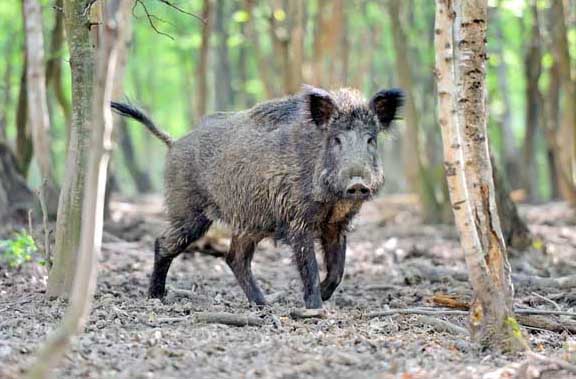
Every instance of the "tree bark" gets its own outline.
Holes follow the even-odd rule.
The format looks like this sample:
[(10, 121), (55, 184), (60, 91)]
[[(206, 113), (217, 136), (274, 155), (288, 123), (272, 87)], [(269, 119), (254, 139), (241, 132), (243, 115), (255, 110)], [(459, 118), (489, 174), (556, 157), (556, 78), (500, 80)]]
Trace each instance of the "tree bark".
[(37, 0), (24, 0), (23, 12), (26, 31), (26, 55), (27, 69), (26, 78), (28, 113), (28, 119), (33, 141), (34, 156), (42, 178), (46, 183), (46, 203), (49, 215), (52, 216), (56, 214), (58, 203), (58, 191), (54, 180), (52, 164), (50, 138), (49, 134), (50, 126), (46, 88), (46, 81), (44, 55), (44, 46), (42, 28), (42, 9)]
[(208, 85), (207, 71), (210, 40), (212, 31), (213, 7), (212, 0), (203, 0), (202, 17), (205, 23), (204, 24), (202, 30), (200, 53), (198, 65), (196, 71), (197, 88), (196, 99), (196, 118), (199, 119), (205, 115), (207, 109)]
[(21, 75), (16, 117), (16, 130), (17, 134), (16, 139), (16, 157), (18, 164), (18, 169), (22, 176), (26, 178), (28, 173), (33, 151), (32, 144), (32, 140), (28, 126), (28, 107), (26, 78), (27, 72), (27, 65), (26, 58), (24, 58), (24, 64)]
[(485, 346), (510, 351), (523, 350), (527, 347), (513, 312), (513, 290), (509, 263), (496, 206), (492, 166), (490, 161), (487, 129), (485, 76), (487, 11), (487, 0), (464, 0), (457, 2), (446, 0), (437, 0), (436, 23), (435, 27), (436, 73), (438, 82), (439, 120), (443, 138), (445, 169), (454, 214), (475, 298), (470, 313), (472, 337)]
[[(87, 191), (84, 198), (81, 238), (78, 263), (75, 267), (75, 280), (70, 305), (60, 327), (54, 332), (38, 354), (38, 358), (27, 374), (28, 379), (46, 378), (49, 374), (50, 369), (59, 363), (71, 342), (71, 337), (82, 330), (90, 312), (92, 298), (95, 291), (103, 223), (103, 205), (106, 182), (106, 170), (112, 142), (113, 123), (110, 108), (111, 95), (118, 48), (122, 41), (122, 28), (129, 22), (130, 2), (121, 0), (107, 0), (104, 22), (101, 35), (95, 73), (95, 84), (93, 96), (91, 125), (93, 134), (90, 146), (90, 155), (86, 178)], [(100, 6), (99, 2), (91, 6)]]
[(256, 29), (256, 24), (254, 18), (254, 14), (253, 9), (255, 5), (255, 0), (244, 0), (246, 11), (249, 15), (249, 20), (246, 26), (246, 33), (251, 45), (253, 55), (257, 65), (260, 79), (263, 83), (267, 98), (273, 98), (278, 94), (278, 90), (277, 90), (273, 80), (273, 75), (270, 62), (268, 61), (268, 57), (263, 55), (262, 52), (258, 33)]
[(542, 65), (541, 42), (537, 7), (536, 0), (532, 0), (529, 10), (531, 15), (531, 24), (529, 36), (527, 39), (527, 46), (525, 58), (526, 94), (526, 124), (523, 153), (523, 186), (526, 190), (528, 200), (532, 202), (540, 200), (539, 187), (540, 183), (536, 159), (536, 138), (539, 127), (542, 99), (538, 84), (542, 70)]
[(66, 124), (67, 138), (69, 141), (70, 133), (71, 111), (70, 104), (65, 92), (62, 80), (62, 66), (64, 42), (64, 23), (63, 0), (56, 0), (54, 5), (55, 11), (55, 23), (52, 32), (50, 46), (50, 52), (46, 64), (46, 87), (52, 90), (57, 100), (63, 115)]
[(0, 141), (0, 219), (3, 223), (15, 218), (18, 221), (25, 221), (27, 217), (27, 212), (33, 205), (33, 194), (26, 184), (25, 180), (21, 175), (17, 168), (17, 162), (15, 157), (6, 143)]
[(95, 38), (91, 38), (91, 30), (85, 25), (95, 25), (98, 20), (90, 17), (90, 13), (84, 12), (91, 0), (76, 1), (72, 0), (65, 0), (64, 5), (66, 34), (70, 53), (70, 62), (72, 77), (72, 111), (71, 130), (66, 163), (66, 173), (62, 185), (60, 196), (55, 236), (54, 264), (49, 274), (47, 293), (49, 297), (69, 298), (72, 289), (73, 271), (77, 261), (77, 253), (80, 241), (80, 228), (82, 219), (86, 169), (91, 135), (90, 122), (91, 116), (94, 63), (94, 48)]
[(422, 162), (418, 127), (419, 123), (419, 117), (415, 102), (414, 95), (415, 90), (406, 47), (406, 36), (400, 21), (401, 9), (401, 2), (397, 0), (392, 0), (387, 2), (391, 25), (394, 48), (396, 53), (396, 71), (400, 85), (407, 93), (404, 115), (406, 130), (403, 139), (403, 158), (406, 178), (411, 191), (418, 194), (422, 207), (423, 218), (427, 222), (437, 222), (442, 216), (441, 207), (435, 196), (435, 189), (427, 171)]
[(564, 6), (562, 1), (551, 1), (551, 14), (552, 18), (551, 27), (553, 54), (558, 66), (560, 81), (560, 87), (562, 94), (562, 105), (561, 110), (560, 125), (556, 135), (556, 146), (558, 150), (557, 157), (557, 170), (559, 181), (559, 189), (563, 198), (573, 206), (576, 206), (576, 146), (576, 106), (576, 82), (572, 78), (570, 57)]
[(505, 41), (503, 30), (503, 22), (501, 18), (501, 10), (500, 6), (502, 1), (499, 1), (497, 6), (492, 9), (493, 13), (489, 19), (493, 20), (493, 25), (496, 42), (494, 45), (494, 55), (498, 57), (497, 77), (498, 83), (498, 90), (502, 103), (502, 110), (499, 128), (501, 145), (500, 153), (502, 164), (503, 174), (513, 189), (517, 189), (522, 185), (521, 176), (522, 168), (519, 160), (520, 154), (512, 128), (511, 98), (510, 95), (511, 92), (508, 80), (508, 65), (505, 59), (503, 48)]
[(120, 135), (120, 145), (126, 166), (132, 180), (136, 188), (139, 193), (147, 193), (152, 192), (152, 186), (150, 177), (146, 171), (142, 170), (137, 161), (132, 140), (129, 129), (127, 128), (127, 124), (124, 118), (122, 118), (117, 122), (118, 131)]
[(229, 11), (226, 7), (227, 2), (221, 1), (217, 1), (215, 5), (215, 15), (214, 30), (217, 40), (215, 70), (214, 91), (215, 109), (219, 111), (224, 111), (229, 110), (230, 106), (234, 103), (234, 97), (232, 85), (232, 81), (230, 63), (228, 45), (228, 36), (229, 38), (228, 27)]

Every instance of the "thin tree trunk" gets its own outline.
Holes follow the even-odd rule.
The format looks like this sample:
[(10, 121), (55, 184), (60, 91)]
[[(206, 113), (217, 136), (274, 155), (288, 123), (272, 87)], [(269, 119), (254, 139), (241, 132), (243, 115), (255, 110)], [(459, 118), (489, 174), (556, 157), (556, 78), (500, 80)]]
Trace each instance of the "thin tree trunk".
[(118, 46), (122, 43), (122, 29), (129, 21), (130, 2), (121, 0), (107, 0), (104, 24), (102, 28), (101, 43), (98, 53), (95, 74), (91, 124), (93, 133), (90, 148), (90, 155), (86, 178), (87, 191), (84, 198), (81, 238), (78, 263), (75, 267), (75, 280), (70, 305), (60, 327), (52, 334), (47, 342), (40, 350), (36, 361), (27, 374), (28, 379), (42, 379), (48, 377), (50, 369), (60, 362), (69, 346), (73, 335), (81, 332), (88, 318), (95, 289), (98, 269), (98, 256), (100, 252), (103, 224), (103, 205), (106, 182), (108, 160), (112, 143), (112, 135), (113, 123), (109, 105), (111, 96)]
[(426, 222), (435, 222), (441, 218), (441, 208), (435, 197), (435, 192), (433, 184), (430, 179), (429, 174), (424, 167), (420, 157), (421, 157), (418, 124), (419, 126), (418, 113), (415, 105), (413, 80), (409, 62), (408, 53), (406, 49), (406, 36), (400, 21), (400, 13), (401, 1), (393, 0), (387, 2), (390, 18), (392, 25), (391, 29), (396, 56), (396, 70), (400, 85), (407, 91), (406, 102), (404, 116), (407, 128), (403, 138), (403, 157), (406, 176), (411, 191), (418, 194), (421, 202), (424, 218)]
[(147, 193), (152, 191), (152, 186), (150, 177), (146, 171), (142, 170), (137, 161), (131, 136), (124, 118), (119, 118), (117, 126), (119, 127), (120, 141), (120, 146), (128, 172), (136, 188), (139, 193)]
[(55, 13), (55, 23), (52, 32), (50, 46), (50, 50), (46, 64), (46, 87), (52, 90), (57, 100), (63, 114), (66, 125), (67, 137), (69, 140), (71, 116), (71, 107), (65, 92), (62, 80), (62, 66), (64, 42), (64, 21), (63, 0), (56, 0), (54, 5)]
[(65, 175), (60, 196), (55, 236), (54, 263), (48, 277), (47, 296), (69, 298), (72, 289), (73, 273), (72, 267), (76, 267), (78, 249), (80, 242), (80, 229), (82, 218), (86, 170), (91, 134), (90, 124), (91, 116), (94, 63), (94, 48), (95, 38), (91, 38), (91, 30), (85, 25), (96, 25), (99, 20), (91, 17), (85, 10), (91, 0), (76, 1), (72, 0), (65, 0), (64, 5), (66, 33), (70, 52), (70, 62), (72, 77), (72, 115), (70, 139), (68, 147)]
[(16, 130), (17, 134), (16, 139), (16, 157), (18, 164), (18, 170), (25, 179), (28, 173), (33, 151), (31, 138), (27, 120), (28, 118), (28, 107), (26, 78), (27, 72), (27, 65), (26, 58), (24, 58), (24, 63), (20, 80), (20, 84), (16, 117)]
[(268, 56), (263, 55), (260, 43), (260, 37), (256, 29), (256, 24), (254, 18), (254, 12), (253, 10), (256, 4), (256, 0), (244, 0), (246, 11), (249, 15), (249, 20), (246, 27), (246, 32), (252, 48), (252, 54), (257, 65), (260, 79), (263, 83), (267, 98), (274, 98), (278, 93), (274, 80), (273, 73), (271, 69), (271, 63), (268, 59)]
[(549, 80), (548, 87), (546, 91), (546, 101), (544, 104), (546, 115), (543, 120), (544, 133), (546, 141), (548, 167), (550, 178), (549, 182), (551, 187), (550, 194), (552, 199), (559, 199), (561, 195), (559, 187), (561, 182), (558, 173), (560, 169), (559, 154), (557, 147), (555, 138), (556, 132), (559, 126), (560, 102), (560, 76), (557, 62), (555, 60), (548, 71)]
[(56, 214), (58, 203), (58, 191), (55, 184), (52, 166), (49, 131), (50, 123), (45, 82), (46, 82), (44, 55), (44, 46), (42, 30), (42, 9), (37, 0), (25, 0), (23, 9), (26, 32), (26, 54), (27, 68), (26, 81), (29, 124), (32, 136), (34, 156), (42, 178), (46, 183), (46, 203), (49, 215), (52, 216)]
[(511, 91), (508, 80), (508, 66), (504, 54), (503, 47), (505, 40), (503, 30), (503, 22), (501, 18), (501, 1), (499, 1), (498, 6), (493, 8), (493, 17), (491, 18), (496, 40), (494, 53), (498, 58), (497, 76), (498, 82), (498, 90), (502, 103), (502, 111), (500, 128), (501, 153), (501, 157), (503, 164), (503, 173), (513, 189), (521, 187), (521, 179), (519, 174), (521, 173), (521, 166), (519, 161), (520, 155), (512, 127), (511, 99), (510, 96)]
[(576, 86), (576, 81), (572, 79), (570, 57), (564, 6), (562, 1), (551, 1), (551, 14), (552, 18), (551, 27), (553, 53), (558, 65), (560, 80), (560, 86), (562, 94), (562, 103), (560, 125), (556, 135), (556, 143), (559, 150), (557, 157), (557, 171), (559, 179), (559, 188), (563, 198), (572, 205), (576, 207), (576, 182), (575, 178), (576, 168), (576, 154), (575, 150), (576, 128)]
[(508, 351), (522, 350), (527, 348), (519, 326), (514, 317), (513, 308), (513, 290), (509, 265), (496, 205), (492, 166), (490, 161), (487, 135), (486, 78), (486, 50), (487, 0), (464, 0), (457, 2), (446, 0), (437, 0), (436, 23), (435, 27), (436, 71), (438, 82), (439, 119), (443, 140), (446, 175), (454, 214), (475, 298), (470, 313), (472, 337), (483, 345)]
[[(4, 93), (1, 102), (3, 108), (0, 112), (0, 142), (4, 142), (7, 140), (7, 136), (8, 110), (10, 106), (12, 98), (11, 97), (12, 88), (11, 87), (11, 79), (13, 67), (11, 60), (7, 59), (4, 73), (3, 80)], [(12, 52), (12, 44), (7, 44), (6, 49), (4, 53), (6, 57), (10, 56)]]
[(302, 84), (304, 60), (304, 43), (306, 32), (306, 2), (303, 0), (290, 0), (288, 3), (288, 11), (290, 19), (290, 67), (291, 71), (290, 78), (291, 80), (288, 86), (288, 93), (294, 93), (298, 91)]
[(200, 51), (200, 56), (195, 76), (197, 81), (196, 104), (196, 117), (199, 119), (205, 115), (207, 108), (208, 86), (207, 81), (207, 73), (208, 59), (210, 43), (210, 39), (212, 30), (213, 8), (212, 0), (203, 0), (202, 17), (205, 23), (203, 26), (202, 31)]
[(216, 110), (221, 111), (229, 110), (230, 106), (234, 103), (233, 89), (231, 83), (232, 82), (228, 44), (228, 36), (229, 38), (228, 27), (229, 11), (226, 7), (227, 2), (221, 1), (217, 1), (215, 7), (215, 13), (214, 32), (217, 39), (215, 70), (214, 91), (215, 106)]
[(541, 108), (541, 94), (538, 85), (542, 69), (541, 58), (541, 43), (538, 16), (538, 12), (536, 6), (536, 0), (532, 0), (530, 8), (532, 23), (527, 41), (528, 46), (526, 50), (525, 61), (526, 87), (526, 124), (523, 154), (523, 185), (527, 192), (528, 200), (533, 202), (540, 199), (539, 188), (540, 183), (536, 161), (536, 139), (539, 125)]

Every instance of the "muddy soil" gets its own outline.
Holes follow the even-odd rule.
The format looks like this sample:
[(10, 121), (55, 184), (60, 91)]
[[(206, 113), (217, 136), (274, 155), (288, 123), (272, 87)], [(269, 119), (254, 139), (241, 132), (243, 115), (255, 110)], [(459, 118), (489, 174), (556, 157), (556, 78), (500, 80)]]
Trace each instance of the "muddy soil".
[[(463, 258), (453, 226), (422, 225), (413, 199), (399, 196), (377, 200), (364, 208), (350, 236), (345, 279), (331, 300), (325, 303), (326, 318), (294, 319), (291, 312), (302, 308), (301, 286), (288, 249), (269, 242), (261, 243), (254, 259), (254, 272), (271, 305), (263, 309), (250, 308), (223, 259), (201, 254), (184, 254), (174, 262), (168, 280), (169, 292), (164, 302), (146, 299), (146, 289), (152, 262), (152, 243), (162, 224), (160, 198), (152, 197), (133, 202), (115, 201), (113, 217), (116, 221), (108, 230), (102, 253), (96, 298), (85, 332), (75, 340), (73, 349), (55, 374), (56, 378), (422, 378), (569, 378), (570, 374), (551, 364), (540, 364), (523, 356), (510, 357), (482, 352), (467, 336), (440, 329), (420, 315), (399, 315), (371, 318), (369, 313), (390, 309), (433, 306), (430, 299), (436, 294), (454, 295), (466, 299), (472, 295), (468, 283), (449, 275), (431, 280), (418, 270), (419, 266), (442, 267), (464, 272)], [(18, 378), (30, 363), (38, 347), (62, 317), (66, 303), (45, 298), (46, 274), (44, 267), (29, 262), (18, 270), (0, 266), (0, 378)], [(562, 203), (520, 208), (537, 238), (530, 251), (513, 253), (514, 271), (531, 275), (556, 276), (576, 274), (576, 216)], [(516, 307), (576, 311), (576, 290), (517, 288)], [(576, 340), (569, 332), (552, 332), (532, 327), (526, 330), (532, 349), (548, 357), (573, 358)], [(233, 313), (261, 318), (262, 326), (232, 326), (202, 322), (195, 314), (206, 311)], [(437, 316), (463, 328), (467, 326), (466, 316)], [(123, 234), (119, 225), (132, 225)]]

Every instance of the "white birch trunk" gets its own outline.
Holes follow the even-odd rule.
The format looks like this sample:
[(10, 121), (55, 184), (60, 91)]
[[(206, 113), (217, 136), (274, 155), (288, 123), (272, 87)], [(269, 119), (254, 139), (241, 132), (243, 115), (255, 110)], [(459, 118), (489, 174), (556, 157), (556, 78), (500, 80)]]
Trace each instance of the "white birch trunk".
[[(112, 142), (113, 123), (109, 104), (111, 100), (112, 86), (118, 49), (123, 40), (122, 34), (123, 28), (129, 20), (130, 2), (122, 0), (108, 0), (105, 5), (107, 9), (100, 35), (101, 45), (97, 52), (91, 126), (93, 132), (91, 140), (89, 161), (86, 178), (86, 192), (84, 196), (83, 205), (80, 247), (75, 273), (70, 305), (59, 329), (55, 331), (38, 353), (38, 359), (26, 375), (29, 379), (46, 378), (51, 368), (56, 366), (63, 356), (70, 344), (72, 335), (81, 332), (88, 318), (96, 283), (103, 224), (103, 210), (107, 168)], [(102, 6), (101, 2), (92, 6)]]
[(470, 316), (473, 337), (485, 345), (505, 350), (517, 350), (526, 348), (522, 335), (514, 318), (512, 305), (513, 291), (510, 275), (510, 270), (496, 206), (495, 193), (489, 149), (486, 122), (487, 118), (485, 76), (487, 11), (487, 0), (464, 0), (456, 2), (448, 0), (437, 0), (435, 33), (436, 61), (436, 73), (438, 82), (439, 120), (443, 139), (445, 167), (451, 202), (475, 297)]

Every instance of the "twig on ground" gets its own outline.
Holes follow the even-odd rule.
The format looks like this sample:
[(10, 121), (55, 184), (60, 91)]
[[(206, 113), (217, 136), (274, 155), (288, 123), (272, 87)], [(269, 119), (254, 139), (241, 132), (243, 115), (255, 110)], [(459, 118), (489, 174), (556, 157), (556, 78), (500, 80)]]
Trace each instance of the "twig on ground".
[(139, 320), (144, 324), (151, 327), (156, 327), (164, 323), (174, 323), (192, 320), (203, 323), (212, 323), (243, 327), (244, 326), (260, 326), (264, 325), (264, 320), (254, 316), (242, 314), (238, 314), (223, 312), (198, 312), (190, 315), (179, 317), (169, 317), (159, 318), (154, 321)]
[[(534, 276), (522, 274), (512, 274), (512, 279), (515, 286), (538, 288), (546, 288), (569, 289), (576, 287), (576, 275), (572, 275), (561, 277), (553, 278)], [(468, 281), (468, 276), (466, 272), (451, 269), (443, 267), (438, 267), (427, 265), (420, 263), (414, 263), (409, 266), (410, 271), (416, 271), (419, 276), (432, 282), (441, 282), (449, 278), (459, 281)]]
[[(388, 316), (399, 314), (428, 315), (467, 315), (469, 311), (463, 310), (442, 310), (430, 308), (429, 309), (423, 308), (405, 308), (401, 309), (392, 309), (385, 311), (373, 312), (368, 314), (369, 318)], [(576, 313), (574, 312), (548, 310), (526, 309), (515, 309), (515, 314), (520, 315), (560, 315), (576, 317)]]
[(326, 318), (327, 315), (325, 310), (323, 309), (304, 309), (298, 308), (290, 311), (290, 316), (294, 319), (298, 319), (319, 318)]
[(416, 315), (428, 315), (432, 316), (451, 315), (468, 315), (468, 311), (456, 310), (441, 310), (433, 309), (411, 308), (406, 308), (402, 309), (392, 309), (385, 311), (373, 312), (368, 314), (368, 318), (382, 317), (386, 316), (390, 316), (399, 314)]
[(248, 315), (220, 312), (199, 312), (194, 314), (195, 319), (199, 322), (225, 324), (235, 326), (261, 326), (265, 323), (263, 320), (257, 317)]
[(558, 303), (544, 296), (539, 294), (536, 292), (532, 292), (532, 296), (533, 295), (553, 305), (557, 310), (561, 310), (561, 308)]
[(576, 333), (576, 322), (571, 320), (564, 320), (560, 321), (553, 318), (548, 317), (544, 317), (537, 315), (527, 315), (517, 314), (516, 317), (517, 321), (522, 325), (528, 327), (555, 332), (562, 332), (567, 331), (571, 333)]

